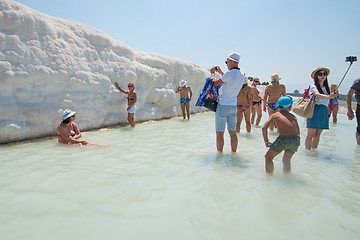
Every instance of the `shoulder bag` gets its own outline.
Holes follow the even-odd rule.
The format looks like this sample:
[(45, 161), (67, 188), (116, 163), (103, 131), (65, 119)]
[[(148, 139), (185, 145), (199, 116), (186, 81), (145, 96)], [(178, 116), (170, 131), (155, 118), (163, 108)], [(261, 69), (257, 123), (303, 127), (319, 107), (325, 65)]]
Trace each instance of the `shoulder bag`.
[(307, 118), (311, 118), (313, 117), (314, 109), (316, 103), (315, 98), (313, 95), (311, 98), (301, 98), (295, 105), (293, 109), (293, 112), (302, 117)]

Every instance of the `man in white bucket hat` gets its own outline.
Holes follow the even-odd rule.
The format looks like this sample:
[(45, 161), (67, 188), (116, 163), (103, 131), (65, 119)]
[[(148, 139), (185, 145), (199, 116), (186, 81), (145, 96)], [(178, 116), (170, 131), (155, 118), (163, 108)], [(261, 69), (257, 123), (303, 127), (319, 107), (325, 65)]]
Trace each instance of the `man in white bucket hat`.
[(192, 92), (190, 86), (188, 86), (186, 81), (185, 80), (181, 80), (179, 84), (179, 86), (176, 91), (177, 92), (175, 93), (180, 92), (180, 103), (182, 111), (183, 119), (186, 119), (186, 114), (187, 116), (187, 118), (190, 119), (190, 103), (192, 96)]
[[(227, 124), (228, 131), (230, 136), (231, 146), (231, 151), (236, 153), (238, 144), (238, 138), (236, 132), (237, 108), (237, 96), (244, 82), (244, 76), (241, 72), (238, 66), (240, 60), (240, 56), (237, 52), (232, 52), (227, 58), (225, 62), (229, 71), (224, 74), (219, 66), (214, 67), (210, 69), (213, 85), (214, 86), (221, 86), (219, 92), (219, 99), (216, 112), (215, 124), (216, 126), (216, 143), (218, 152), (223, 152), (224, 140), (224, 135), (225, 127)], [(215, 71), (221, 75), (220, 79), (215, 79)]]

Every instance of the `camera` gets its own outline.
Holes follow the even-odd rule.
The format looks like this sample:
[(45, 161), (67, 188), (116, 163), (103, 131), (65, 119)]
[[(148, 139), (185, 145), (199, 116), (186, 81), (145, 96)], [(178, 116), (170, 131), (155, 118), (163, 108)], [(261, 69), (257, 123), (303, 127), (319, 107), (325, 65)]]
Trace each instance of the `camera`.
[(216, 71), (220, 68), (217, 67), (215, 67), (215, 71)]
[(346, 56), (346, 61), (344, 62), (351, 62), (351, 63), (355, 61), (357, 61), (357, 57), (355, 56), (348, 56), (347, 58)]

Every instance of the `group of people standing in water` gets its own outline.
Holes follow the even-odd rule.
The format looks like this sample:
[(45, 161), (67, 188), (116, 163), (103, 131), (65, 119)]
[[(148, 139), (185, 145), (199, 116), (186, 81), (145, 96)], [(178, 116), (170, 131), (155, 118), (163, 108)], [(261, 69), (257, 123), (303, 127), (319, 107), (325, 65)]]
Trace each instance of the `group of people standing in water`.
[[(272, 74), (271, 79), (271, 84), (265, 88), (264, 99), (259, 95), (260, 93), (257, 88), (260, 82), (259, 78), (254, 78), (252, 85), (248, 87), (248, 80), (245, 76), (243, 85), (237, 96), (237, 123), (236, 132), (240, 133), (240, 129), (241, 123), (243, 118), (245, 118), (246, 130), (249, 134), (251, 131), (251, 124), (258, 126), (261, 120), (262, 116), (262, 111), (267, 112), (270, 116), (278, 110), (277, 103), (278, 99), (282, 96), (286, 96), (286, 87), (278, 81), (282, 78), (276, 74)], [(270, 130), (274, 130), (274, 124), (270, 125)]]
[[(291, 96), (287, 96), (285, 86), (279, 82), (281, 78), (276, 74), (271, 74), (271, 84), (266, 86), (263, 99), (259, 94), (257, 86), (260, 82), (258, 78), (254, 79), (252, 85), (248, 86), (247, 78), (241, 73), (238, 66), (240, 58), (240, 54), (233, 52), (225, 60), (228, 70), (225, 74), (218, 65), (210, 69), (212, 87), (220, 86), (219, 98), (215, 115), (216, 141), (217, 152), (222, 152), (224, 144), (224, 134), (226, 125), (229, 132), (232, 152), (237, 152), (238, 140), (237, 133), (239, 133), (242, 119), (245, 118), (246, 132), (251, 133), (251, 124), (259, 125), (262, 117), (262, 110), (269, 113), (269, 118), (265, 123), (262, 128), (265, 145), (269, 149), (265, 156), (266, 170), (270, 175), (273, 171), (272, 159), (284, 150), (283, 162), (284, 166), (284, 172), (289, 172), (291, 168), (290, 161), (292, 156), (297, 150), (300, 144), (300, 130), (295, 116), (290, 111), (294, 102)], [(314, 98), (316, 102), (313, 117), (307, 119), (307, 135), (305, 141), (305, 148), (312, 151), (318, 147), (322, 131), (329, 129), (329, 120), (331, 113), (333, 117), (333, 123), (337, 122), (339, 92), (337, 90), (337, 85), (333, 84), (329, 87), (328, 78), (330, 70), (321, 66), (312, 72), (311, 76), (314, 81), (304, 93), (304, 97)], [(64, 111), (62, 123), (57, 127), (58, 143), (88, 145), (88, 141), (80, 141), (81, 133), (75, 122), (75, 112), (68, 109)], [(123, 89), (115, 82), (116, 89), (127, 95), (128, 105), (127, 110), (130, 127), (135, 127), (134, 115), (136, 110), (137, 96), (133, 82), (128, 83), (128, 90)], [(359, 105), (360, 99), (360, 79), (357, 79), (347, 94), (348, 116), (351, 121), (355, 116), (351, 106), (351, 97), (355, 92), (358, 103), (356, 113), (358, 124), (356, 136), (357, 141), (360, 145), (360, 109)], [(180, 101), (183, 117), (190, 119), (190, 103), (192, 96), (191, 89), (183, 79), (176, 90), (180, 95)], [(280, 136), (273, 143), (269, 142), (267, 135), (268, 128), (272, 131), (276, 128)], [(216, 72), (221, 76), (217, 80), (215, 77)]]

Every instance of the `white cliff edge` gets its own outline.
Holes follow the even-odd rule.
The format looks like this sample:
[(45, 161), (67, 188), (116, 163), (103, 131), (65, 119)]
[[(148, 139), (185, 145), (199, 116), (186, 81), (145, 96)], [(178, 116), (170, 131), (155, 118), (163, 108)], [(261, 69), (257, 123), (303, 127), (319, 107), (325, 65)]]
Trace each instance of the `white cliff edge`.
[(0, 0), (0, 143), (27, 139), (56, 134), (56, 126), (62, 121), (62, 111), (68, 108), (77, 112), (77, 123), (82, 130), (103, 127), (127, 122), (126, 108), (127, 104), (126, 95), (119, 92), (114, 85), (115, 80), (122, 87), (127, 89), (127, 82), (134, 82), (138, 96), (137, 109), (135, 116), (136, 121), (166, 118), (181, 115), (181, 109), (179, 103), (179, 95), (174, 92), (181, 79), (185, 79), (191, 87), (193, 92), (193, 98), (191, 104), (191, 112), (201, 112), (204, 108), (194, 106), (204, 83), (205, 79), (209, 75), (208, 71), (195, 64), (151, 53), (145, 53), (129, 47), (123, 43), (113, 39), (103, 32), (73, 21), (52, 17), (34, 10), (11, 0)]

